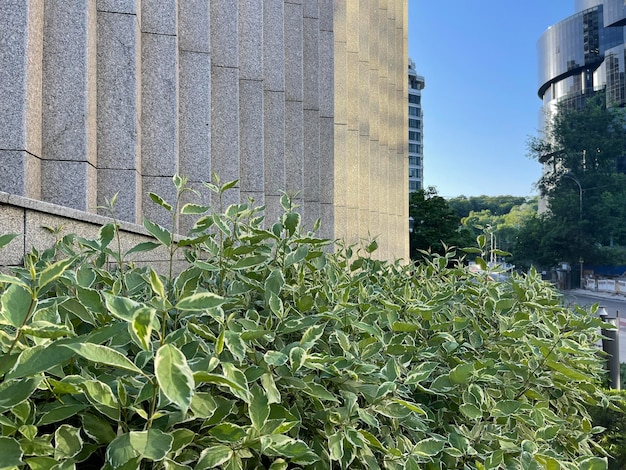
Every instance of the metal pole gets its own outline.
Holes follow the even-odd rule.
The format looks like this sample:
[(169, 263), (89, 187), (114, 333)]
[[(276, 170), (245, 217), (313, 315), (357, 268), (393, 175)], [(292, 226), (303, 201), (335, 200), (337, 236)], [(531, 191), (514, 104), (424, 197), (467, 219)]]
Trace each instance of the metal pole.
[(617, 390), (620, 390), (620, 372), (619, 349), (619, 318), (608, 317), (608, 313), (604, 307), (600, 307), (599, 314), (603, 321), (615, 327), (610, 329), (604, 327), (601, 331), (603, 337), (602, 340), (602, 346), (603, 350), (607, 355), (607, 367), (609, 374), (610, 384), (610, 388)]

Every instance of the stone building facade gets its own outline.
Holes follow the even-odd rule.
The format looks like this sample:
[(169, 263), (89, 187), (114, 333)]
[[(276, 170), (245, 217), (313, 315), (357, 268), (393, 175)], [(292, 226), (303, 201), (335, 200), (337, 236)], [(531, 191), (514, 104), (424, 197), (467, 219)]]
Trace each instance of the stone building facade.
[[(0, 8), (0, 233), (15, 232), (24, 234), (0, 253), (0, 264), (12, 264), (30, 248), (50, 241), (41, 232), (42, 217), (92, 232), (107, 214), (101, 207), (117, 192), (116, 213), (127, 231), (141, 235), (143, 218), (169, 223), (163, 209), (150, 202), (149, 191), (171, 201), (175, 195), (172, 175), (183, 174), (201, 194), (199, 203), (211, 203), (211, 196), (201, 182), (210, 181), (215, 172), (223, 182), (236, 179), (240, 182), (228, 195), (228, 204), (253, 198), (257, 204), (265, 204), (268, 221), (280, 215), (279, 198), (284, 191), (295, 195), (308, 227), (321, 218), (321, 235), (353, 243), (378, 235), (380, 258), (408, 257), (407, 124), (407, 0), (2, 0)], [(183, 218), (177, 230), (184, 234), (190, 223)]]

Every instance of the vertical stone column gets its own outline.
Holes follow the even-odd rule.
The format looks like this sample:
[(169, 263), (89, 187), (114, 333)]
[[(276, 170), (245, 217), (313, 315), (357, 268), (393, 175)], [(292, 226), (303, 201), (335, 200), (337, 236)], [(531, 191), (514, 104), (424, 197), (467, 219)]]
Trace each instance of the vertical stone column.
[(265, 174), (264, 161), (264, 121), (263, 78), (263, 0), (239, 0), (239, 112), (241, 118), (239, 124), (240, 146), (240, 174), (241, 196), (242, 202), (250, 198), (254, 199), (256, 205), (261, 205), (265, 203), (264, 185)]
[(44, 29), (43, 70), (42, 88), (43, 92), (42, 129), (41, 200), (93, 213), (96, 209), (96, 126), (96, 2), (68, 2), (64, 0), (46, 0), (45, 5)]
[(303, 200), (304, 226), (311, 229), (315, 221), (321, 217), (320, 202), (320, 97), (319, 89), (320, 85), (320, 31), (319, 8), (317, 1), (304, 2), (303, 19), (303, 107), (304, 111), (303, 122), (303, 161), (304, 173), (302, 194)]
[(334, 220), (335, 186), (334, 172), (335, 164), (334, 139), (334, 82), (335, 78), (334, 63), (333, 0), (319, 0), (319, 22), (320, 26), (319, 39), (319, 84), (320, 142), (319, 164), (320, 168), (320, 190), (321, 236), (331, 239), (334, 238), (334, 230), (335, 224)]
[(284, 8), (284, 30), (285, 38), (284, 49), (285, 71), (285, 165), (286, 185), (283, 189), (292, 194), (300, 193), (296, 199), (297, 204), (302, 205), (302, 195), (304, 172), (303, 163), (303, 155), (304, 151), (303, 142), (304, 131), (303, 124), (303, 7), (299, 4), (290, 3), (286, 0)]
[[(118, 196), (114, 212), (119, 219), (141, 224), (142, 210), (141, 157), (140, 153), (141, 139), (141, 130), (140, 126), (141, 106), (140, 92), (141, 86), (141, 36), (139, 26), (140, 13), (137, 0), (122, 2), (114, 0), (98, 0), (97, 5), (97, 194), (97, 205), (104, 206), (117, 192)], [(104, 215), (109, 215), (106, 210), (98, 209)]]
[(141, 163), (143, 194), (143, 207), (144, 215), (154, 221), (171, 226), (171, 214), (150, 201), (149, 192), (156, 193), (171, 203), (175, 203), (176, 191), (172, 183), (172, 176), (178, 172), (178, 87), (178, 13), (177, 0), (141, 0), (141, 56), (142, 62), (141, 127)]
[[(226, 182), (240, 178), (240, 150), (239, 127), (240, 118), (239, 105), (239, 64), (238, 37), (239, 33), (238, 20), (238, 3), (227, 0), (211, 0), (210, 5), (211, 22), (210, 27), (211, 53), (211, 154), (212, 171), (217, 174), (222, 182)], [(226, 195), (227, 199), (226, 204), (239, 202), (240, 198), (239, 191), (230, 191)]]
[(280, 206), (279, 201), (281, 193), (286, 187), (285, 174), (285, 69), (284, 52), (285, 44), (284, 27), (284, 4), (282, 0), (263, 0), (263, 67), (264, 145), (264, 187), (265, 199), (267, 207), (266, 218), (267, 223), (271, 225), (280, 213)]
[(371, 224), (370, 191), (371, 187), (370, 174), (371, 169), (370, 152), (370, 89), (369, 84), (370, 28), (371, 16), (369, 12), (369, 0), (359, 0), (360, 20), (358, 24), (358, 43), (359, 90), (358, 105), (359, 127), (359, 168), (358, 181), (359, 190), (358, 197), (359, 219), (359, 229), (361, 233), (374, 233)]
[(43, 2), (30, 0), (5, 0), (0, 3), (0, 92), (0, 179), (0, 191), (16, 194), (36, 199), (41, 196), (40, 177), (41, 135), (41, 93), (43, 40), (43, 19), (44, 15)]
[[(210, 21), (210, 0), (185, 0), (178, 3), (179, 85), (179, 173), (188, 178), (189, 185), (200, 193), (200, 200), (190, 193), (185, 195), (184, 202), (191, 202), (209, 204), (211, 199), (211, 192), (201, 183), (211, 181), (211, 88)], [(180, 220), (180, 232), (186, 234), (197, 218), (193, 216), (182, 216)]]

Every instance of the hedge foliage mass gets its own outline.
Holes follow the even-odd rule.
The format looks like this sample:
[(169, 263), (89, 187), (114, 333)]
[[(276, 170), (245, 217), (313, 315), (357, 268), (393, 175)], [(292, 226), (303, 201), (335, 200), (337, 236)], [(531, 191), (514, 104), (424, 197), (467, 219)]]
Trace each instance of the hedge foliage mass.
[[(299, 215), (288, 196), (283, 197), (284, 216), (272, 226), (263, 220), (262, 209), (248, 204), (233, 205), (220, 212), (195, 204), (169, 204), (154, 194), (152, 199), (173, 214), (197, 215), (196, 227), (188, 239), (175, 239), (171, 230), (149, 221), (144, 224), (156, 241), (135, 246), (131, 253), (165, 245), (173, 258), (168, 274), (160, 274), (150, 267), (134, 267), (118, 249), (116, 224), (103, 225), (96, 240), (66, 235), (51, 249), (29, 255), (24, 268), (0, 276), (0, 468), (61, 469), (297, 469), (421, 469), (558, 468), (605, 469), (606, 461), (592, 439), (595, 433), (586, 406), (609, 403), (599, 386), (603, 371), (596, 346), (601, 321), (584, 311), (563, 308), (557, 293), (534, 274), (499, 283), (453, 263), (447, 254), (417, 265), (377, 261), (369, 255), (376, 243), (360, 249), (333, 244), (301, 229)], [(220, 186), (207, 183), (219, 199), (234, 182)], [(186, 191), (184, 179), (175, 177), (179, 197)], [(174, 261), (180, 249), (186, 253), (182, 270)], [(5, 235), (0, 242), (5, 245), (13, 236)]]

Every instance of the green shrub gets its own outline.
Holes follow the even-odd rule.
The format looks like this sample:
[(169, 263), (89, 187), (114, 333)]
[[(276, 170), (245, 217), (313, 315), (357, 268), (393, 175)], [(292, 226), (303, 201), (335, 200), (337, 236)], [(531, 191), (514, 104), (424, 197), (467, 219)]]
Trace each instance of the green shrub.
[(608, 466), (609, 470), (622, 470), (626, 469), (626, 390), (618, 391), (612, 390), (607, 393), (613, 400), (614, 406), (608, 407), (591, 407), (590, 409), (594, 426), (604, 427), (604, 431), (598, 435), (598, 439), (605, 449), (611, 455)]
[[(176, 241), (169, 230), (146, 220), (145, 226), (157, 242), (137, 245), (131, 252), (165, 244), (173, 259), (167, 275), (126, 263), (127, 254), (110, 248), (117, 232), (115, 224), (103, 226), (96, 241), (65, 235), (52, 249), (34, 253), (11, 275), (0, 275), (0, 463), (2, 468), (60, 469), (80, 468), (127, 469), (149, 468), (184, 469), (361, 469), (607, 468), (593, 440), (594, 430), (587, 408), (592, 403), (609, 403), (600, 386), (604, 363), (594, 345), (599, 338), (599, 320), (583, 310), (562, 308), (558, 293), (535, 273), (500, 284), (451, 262), (452, 252), (415, 266), (377, 261), (368, 256), (376, 244), (358, 250), (338, 245), (330, 254), (330, 242), (301, 231), (299, 215), (285, 195), (281, 220), (266, 228), (260, 209), (237, 203), (216, 214), (209, 207), (187, 204), (180, 212), (200, 216), (190, 237)], [(184, 249), (187, 265), (175, 276), (172, 268), (175, 251)], [(170, 205), (153, 194), (152, 199), (176, 216), (178, 203)], [(234, 182), (221, 186), (207, 185), (220, 197)], [(183, 179), (175, 178), (179, 196), (185, 191)]]

